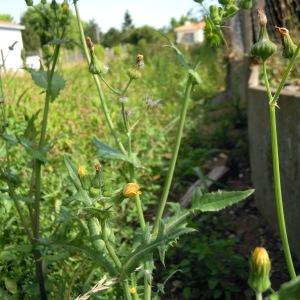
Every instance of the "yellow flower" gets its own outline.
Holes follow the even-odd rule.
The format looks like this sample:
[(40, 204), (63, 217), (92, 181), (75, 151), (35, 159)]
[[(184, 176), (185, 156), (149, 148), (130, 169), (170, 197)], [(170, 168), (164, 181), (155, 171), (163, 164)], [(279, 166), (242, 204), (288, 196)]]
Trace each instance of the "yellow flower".
[(129, 290), (132, 295), (136, 294), (137, 291), (135, 287), (131, 287)]
[(258, 267), (262, 267), (266, 265), (270, 264), (270, 261), (268, 253), (265, 248), (261, 247), (256, 247), (252, 254), (252, 262)]
[(141, 194), (140, 187), (137, 183), (128, 183), (124, 186), (123, 190), (123, 194), (125, 198), (129, 198), (134, 197)]
[(79, 176), (82, 177), (86, 176), (87, 175), (87, 171), (85, 167), (83, 166), (79, 166), (77, 171)]
[(262, 293), (269, 289), (270, 285), (271, 285), (270, 280), (270, 276), (271, 264), (270, 259), (268, 253), (266, 249), (262, 247), (256, 247), (252, 253), (250, 260), (250, 269), (248, 283), (252, 289), (256, 292)]

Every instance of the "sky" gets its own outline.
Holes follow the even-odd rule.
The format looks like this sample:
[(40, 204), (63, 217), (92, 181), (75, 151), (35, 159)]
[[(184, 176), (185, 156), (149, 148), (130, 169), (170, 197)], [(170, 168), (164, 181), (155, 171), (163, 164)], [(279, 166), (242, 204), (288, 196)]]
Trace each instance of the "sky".
[[(128, 10), (131, 15), (135, 26), (150, 25), (157, 28), (169, 25), (171, 17), (179, 18), (181, 15), (185, 15), (192, 9), (193, 16), (197, 16), (199, 5), (192, 0), (79, 0), (78, 5), (80, 9), (82, 19), (86, 21), (93, 19), (98, 23), (102, 31), (106, 32), (109, 28), (114, 27), (120, 29), (123, 21), (125, 11)], [(0, 0), (0, 14), (5, 13), (11, 14), (16, 22), (20, 22), (20, 17), (26, 9), (25, 0)], [(41, 0), (34, 0), (34, 4), (38, 4)], [(58, 0), (58, 2), (62, 2), (62, 0)]]

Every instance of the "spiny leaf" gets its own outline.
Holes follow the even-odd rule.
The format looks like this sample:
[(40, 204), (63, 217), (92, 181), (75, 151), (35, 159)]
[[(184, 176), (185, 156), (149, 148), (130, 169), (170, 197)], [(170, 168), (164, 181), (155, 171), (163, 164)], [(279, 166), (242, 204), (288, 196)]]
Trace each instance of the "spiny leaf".
[(75, 186), (78, 191), (82, 191), (82, 185), (80, 179), (78, 178), (77, 171), (75, 167), (72, 162), (71, 162), (67, 156), (64, 156), (64, 161), (67, 168), (70, 176)]
[(105, 144), (95, 137), (94, 137), (92, 141), (93, 143), (96, 147), (97, 153), (99, 157), (99, 159), (118, 160), (120, 160), (125, 161), (130, 163), (136, 167), (141, 167), (140, 163), (136, 157), (131, 158), (126, 155), (123, 154), (117, 150), (112, 148), (109, 146)]
[[(48, 89), (48, 73), (45, 71), (39, 70), (27, 69), (36, 85), (46, 90)], [(50, 93), (53, 101), (59, 94), (60, 90), (64, 88), (65, 86), (65, 82), (64, 78), (60, 75), (58, 73), (54, 72), (52, 79), (50, 90)]]
[(214, 211), (218, 211), (241, 201), (245, 199), (251, 195), (254, 191), (254, 189), (251, 189), (243, 191), (221, 191), (203, 194), (197, 188), (193, 194), (192, 205), (192, 210), (204, 212)]

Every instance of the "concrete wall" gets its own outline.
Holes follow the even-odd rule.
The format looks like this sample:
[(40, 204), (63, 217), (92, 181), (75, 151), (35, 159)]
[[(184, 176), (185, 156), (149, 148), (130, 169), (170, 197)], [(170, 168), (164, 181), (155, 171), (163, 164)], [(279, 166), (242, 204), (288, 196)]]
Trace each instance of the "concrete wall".
[[(282, 190), (288, 235), (293, 253), (300, 259), (300, 240), (299, 236), (300, 226), (300, 92), (293, 88), (289, 88), (284, 90), (279, 100), (279, 105), (280, 109), (277, 109), (277, 124), (279, 147), (279, 153), (281, 166)], [(266, 92), (264, 88), (258, 84), (257, 69), (250, 78), (248, 94), (248, 123), (250, 155), (252, 178), (253, 183), (256, 190), (255, 195), (255, 200), (258, 208), (274, 229), (278, 230), (277, 224), (274, 193), (273, 190), (273, 180), (271, 154), (270, 128), (268, 114), (268, 102)]]

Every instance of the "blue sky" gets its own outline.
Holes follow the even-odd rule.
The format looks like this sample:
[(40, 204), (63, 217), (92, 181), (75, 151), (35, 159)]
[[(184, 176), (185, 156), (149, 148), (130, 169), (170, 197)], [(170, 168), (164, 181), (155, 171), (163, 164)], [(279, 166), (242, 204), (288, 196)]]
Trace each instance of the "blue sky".
[[(95, 19), (101, 28), (101, 30), (105, 32), (111, 27), (121, 28), (125, 11), (129, 10), (135, 25), (139, 26), (147, 24), (158, 28), (169, 25), (171, 17), (179, 18), (182, 15), (192, 10), (196, 16), (199, 5), (192, 0), (79, 0), (78, 4), (80, 8), (82, 19), (86, 20)], [(15, 21), (19, 22), (21, 14), (26, 10), (25, 0), (0, 0), (0, 13), (9, 13), (14, 17)], [(33, 0), (36, 4), (40, 2), (40, 0)], [(58, 2), (62, 2), (62, 0), (58, 0)], [(210, 0), (206, 2), (211, 2)]]

